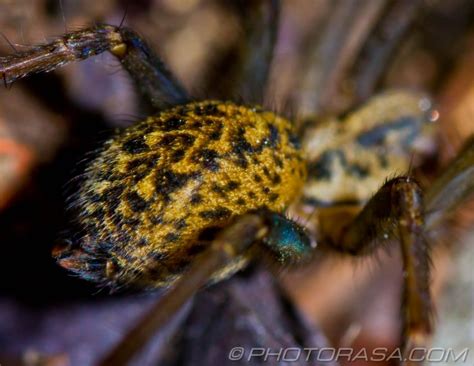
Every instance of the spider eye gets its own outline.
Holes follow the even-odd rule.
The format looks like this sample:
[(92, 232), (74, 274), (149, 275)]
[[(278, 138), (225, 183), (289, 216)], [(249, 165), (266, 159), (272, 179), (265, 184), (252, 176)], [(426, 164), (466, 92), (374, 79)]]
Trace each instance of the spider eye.
[(269, 216), (270, 227), (269, 232), (264, 240), (264, 243), (270, 251), (273, 256), (280, 262), (286, 263), (296, 261), (308, 256), (312, 252), (311, 241), (305, 230), (295, 222), (282, 215), (275, 213), (271, 213)]

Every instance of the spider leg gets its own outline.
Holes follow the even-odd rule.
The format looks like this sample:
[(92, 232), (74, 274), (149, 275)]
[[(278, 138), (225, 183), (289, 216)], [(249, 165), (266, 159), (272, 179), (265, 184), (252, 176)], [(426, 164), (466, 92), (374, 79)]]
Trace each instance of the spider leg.
[(6, 85), (35, 73), (51, 71), (70, 62), (81, 60), (108, 51), (118, 58), (124, 67), (130, 74), (136, 83), (141, 93), (148, 98), (154, 108), (160, 109), (169, 105), (181, 104), (188, 101), (188, 96), (184, 89), (167, 69), (160, 59), (140, 37), (133, 30), (123, 27), (102, 24), (94, 27), (84, 29), (66, 34), (47, 44), (37, 46), (29, 50), (2, 57), (0, 57), (0, 73)]
[(252, 244), (262, 238), (266, 233), (268, 229), (262, 216), (257, 214), (246, 214), (236, 219), (234, 223), (222, 230), (207, 249), (196, 260), (189, 270), (166, 294), (162, 296), (150, 310), (108, 355), (101, 361), (99, 365), (125, 365), (147, 342), (160, 328), (164, 326), (190, 297), (204, 285), (208, 282), (212, 274), (246, 251)]
[(436, 179), (426, 193), (425, 197), (426, 207), (426, 226), (428, 230), (432, 230), (444, 222), (443, 220), (474, 193), (474, 135), (467, 141), (457, 156), (449, 165), (440, 177)]
[(339, 232), (323, 238), (322, 243), (338, 251), (356, 256), (370, 253), (391, 239), (396, 239), (400, 244), (402, 253), (404, 281), (402, 308), (403, 325), (402, 338), (402, 346), (407, 349), (417, 345), (423, 345), (426, 339), (432, 333), (432, 306), (429, 287), (430, 281), (430, 247), (425, 240), (424, 231), (424, 208), (422, 191), (417, 182), (409, 177), (397, 177), (386, 182), (351, 222), (341, 228)]
[(300, 115), (319, 115), (331, 112), (334, 108), (331, 104), (338, 86), (350, 69), (374, 26), (389, 2), (385, 1), (365, 2), (349, 0), (351, 1), (332, 2), (330, 7), (331, 15), (327, 20), (323, 30), (315, 29), (311, 35), (315, 41), (309, 42), (304, 51), (304, 59), (308, 61), (303, 67), (303, 71), (300, 80), (298, 102), (296, 107)]
[(278, 30), (280, 7), (280, 0), (260, 0), (258, 1), (253, 1), (251, 6), (243, 15), (245, 20), (244, 24), (245, 40), (241, 45), (239, 54), (241, 55), (239, 86), (239, 91), (246, 102), (254, 104), (262, 103), (269, 74)]
[(225, 57), (216, 75), (212, 76), (210, 84), (215, 92), (216, 88), (226, 98), (240, 97), (248, 104), (261, 104), (263, 101), (278, 31), (280, 8), (280, 0), (253, 0), (251, 1), (238, 1), (229, 3), (236, 11), (242, 22), (243, 34), (236, 46), (230, 51), (230, 55)]

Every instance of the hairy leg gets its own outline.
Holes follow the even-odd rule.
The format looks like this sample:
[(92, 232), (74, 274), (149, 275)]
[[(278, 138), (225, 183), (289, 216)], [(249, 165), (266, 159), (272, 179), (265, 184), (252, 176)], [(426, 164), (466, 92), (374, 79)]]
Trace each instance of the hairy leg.
[(243, 97), (246, 102), (254, 104), (262, 103), (266, 88), (278, 30), (278, 25), (280, 9), (280, 0), (258, 0), (252, 2), (241, 11), (244, 22), (244, 28), (245, 36), (238, 53), (240, 60), (236, 67), (238, 68), (237, 73), (238, 87), (237, 92)]
[(425, 199), (426, 203), (426, 225), (428, 232), (438, 226), (443, 224), (444, 220), (458, 207), (467, 201), (474, 192), (474, 136), (471, 136), (466, 142), (454, 160), (449, 165), (440, 177), (436, 179), (426, 193)]
[(126, 28), (103, 24), (66, 34), (50, 43), (34, 47), (29, 50), (2, 57), (0, 57), (0, 74), (6, 86), (17, 80), (36, 73), (51, 71), (70, 62), (82, 60), (101, 53), (108, 51), (118, 58), (124, 67), (130, 74), (136, 83), (139, 90), (150, 102), (154, 108), (161, 109), (167, 106), (185, 103), (190, 100), (184, 89), (167, 69), (161, 60), (133, 30)]
[(280, 7), (280, 0), (257, 0), (245, 1), (240, 0), (225, 3), (226, 7), (231, 7), (231, 11), (239, 16), (239, 21), (242, 31), (237, 43), (222, 56), (206, 82), (210, 94), (219, 99), (232, 99), (241, 98), (248, 104), (261, 104), (264, 98), (278, 30)]
[(399, 177), (386, 182), (349, 225), (344, 227), (335, 235), (331, 232), (331, 237), (323, 238), (324, 242), (329, 244), (333, 249), (356, 256), (371, 253), (378, 247), (391, 240), (396, 239), (401, 245), (403, 264), (404, 282), (402, 312), (403, 320), (403, 328), (402, 341), (405, 346), (423, 344), (426, 337), (430, 335), (432, 330), (432, 307), (429, 288), (430, 278), (430, 248), (427, 244), (424, 237), (424, 207), (421, 188), (411, 177)]

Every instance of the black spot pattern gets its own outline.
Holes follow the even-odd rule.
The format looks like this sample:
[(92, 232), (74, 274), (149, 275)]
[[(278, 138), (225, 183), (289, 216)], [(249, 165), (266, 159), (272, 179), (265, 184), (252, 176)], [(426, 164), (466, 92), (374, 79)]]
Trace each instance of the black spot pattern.
[(192, 135), (187, 133), (177, 133), (175, 134), (168, 134), (164, 136), (163, 137), (160, 142), (160, 145), (165, 146), (171, 146), (173, 145), (178, 146), (181, 148), (188, 148), (192, 146), (195, 140), (195, 136)]
[(216, 126), (213, 132), (209, 135), (209, 139), (213, 141), (216, 141), (220, 139), (222, 135), (223, 128), (223, 124), (220, 122), (219, 122), (215, 124)]
[(332, 176), (332, 166), (334, 159), (339, 159), (342, 165), (345, 166), (346, 164), (346, 159), (344, 153), (340, 150), (334, 149), (325, 151), (317, 160), (309, 163), (308, 166), (308, 172), (311, 179), (320, 180), (330, 180)]
[(179, 240), (179, 235), (176, 233), (168, 233), (165, 237), (165, 241), (170, 242), (175, 242)]
[(201, 195), (198, 193), (194, 193), (191, 197), (190, 202), (195, 205), (201, 203), (203, 199)]
[(198, 172), (189, 174), (184, 174), (176, 173), (172, 171), (168, 170), (162, 170), (157, 174), (155, 186), (156, 186), (156, 193), (161, 194), (166, 201), (170, 200), (169, 199), (169, 195), (178, 189), (182, 188), (190, 179), (195, 178), (200, 175)]
[(280, 136), (277, 127), (272, 124), (269, 124), (268, 127), (270, 131), (270, 134), (268, 140), (268, 145), (271, 147), (276, 147), (279, 142)]
[(127, 201), (131, 210), (138, 213), (139, 212), (143, 212), (148, 206), (148, 202), (146, 201), (135, 192), (131, 192), (126, 195), (126, 197)]
[(203, 167), (203, 168), (208, 169), (212, 171), (217, 171), (219, 168), (218, 160), (219, 156), (218, 152), (212, 149), (202, 149), (196, 153), (194, 160), (199, 161)]
[(163, 131), (169, 131), (176, 130), (182, 127), (183, 127), (186, 122), (183, 118), (176, 117), (172, 117), (168, 119), (163, 123), (162, 128)]
[(142, 136), (138, 138), (133, 138), (127, 141), (123, 144), (123, 149), (127, 152), (131, 154), (136, 154), (148, 151), (149, 149), (148, 145), (147, 145), (144, 140)]

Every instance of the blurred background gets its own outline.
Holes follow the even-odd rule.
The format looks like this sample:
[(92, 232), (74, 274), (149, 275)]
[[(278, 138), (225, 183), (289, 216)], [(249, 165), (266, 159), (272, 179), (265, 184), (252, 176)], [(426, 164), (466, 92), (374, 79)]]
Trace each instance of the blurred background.
[[(51, 248), (71, 220), (65, 212), (67, 197), (74, 188), (74, 177), (80, 174), (86, 156), (108, 137), (114, 128), (127, 126), (143, 116), (144, 112), (130, 80), (113, 57), (104, 54), (83, 62), (72, 64), (53, 73), (37, 75), (0, 91), (0, 364), (86, 365), (109, 345), (119, 329), (128, 327), (152, 300), (149, 295), (132, 296), (108, 294), (83, 281), (72, 277), (56, 266), (50, 255)], [(474, 130), (474, 2), (467, 0), (338, 0), (283, 0), (279, 34), (266, 102), (270, 107), (299, 118), (345, 113), (381, 90), (403, 86), (431, 94), (440, 115), (439, 159), (431, 163), (436, 169), (445, 165)], [(59, 34), (98, 22), (119, 24), (126, 13), (125, 24), (137, 30), (164, 59), (171, 69), (194, 95), (217, 97), (224, 94), (227, 65), (236, 58), (242, 36), (242, 16), (235, 10), (246, 1), (231, 2), (212, 0), (0, 0), (0, 55), (6, 55), (52, 39)], [(401, 266), (397, 250), (357, 261), (333, 258), (282, 275), (281, 283), (298, 307), (334, 346), (359, 348), (394, 347), (398, 346)], [(474, 350), (474, 275), (472, 267), (474, 255), (473, 216), (467, 204), (440, 235), (433, 257), (433, 291), (437, 308), (438, 327), (433, 341), (434, 346)], [(73, 357), (65, 351), (74, 348), (77, 354)]]

